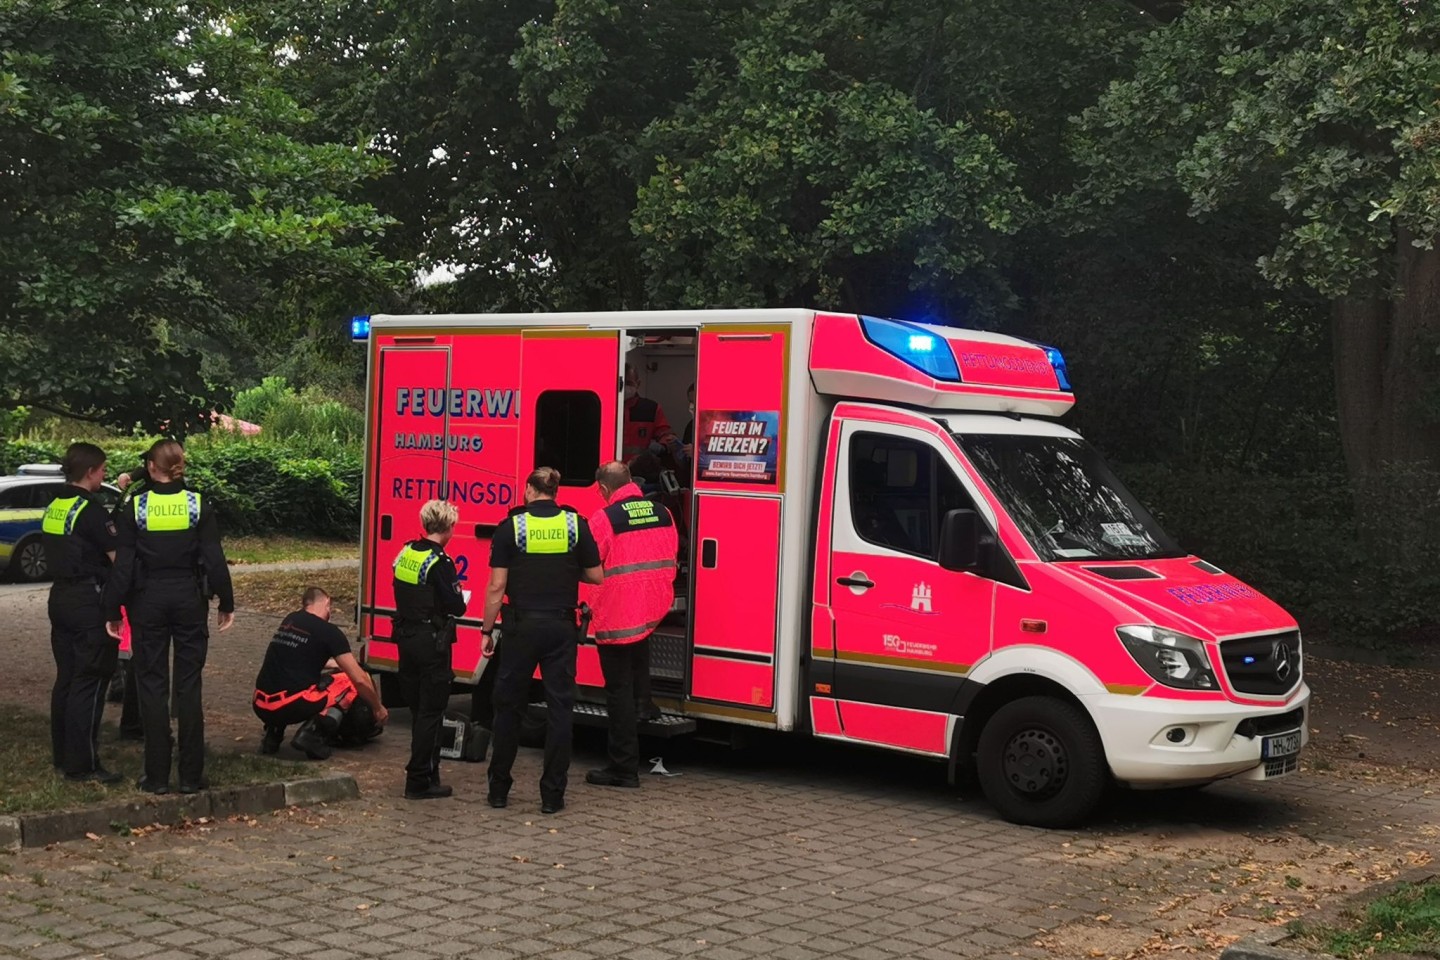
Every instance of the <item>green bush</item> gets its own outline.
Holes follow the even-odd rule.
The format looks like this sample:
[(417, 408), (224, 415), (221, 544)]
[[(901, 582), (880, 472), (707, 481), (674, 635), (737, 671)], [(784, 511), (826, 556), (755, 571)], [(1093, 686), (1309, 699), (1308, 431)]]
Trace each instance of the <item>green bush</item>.
[[(350, 537), (358, 535), (361, 514), (360, 499), (363, 454), (358, 446), (333, 446), (323, 458), (314, 456), (308, 444), (301, 448), (262, 438), (241, 438), (219, 432), (187, 441), (187, 478), (216, 506), (224, 534), (256, 534), (279, 533)], [(0, 472), (10, 473), (22, 463), (60, 462), (66, 444), (55, 442), (0, 441)], [(110, 460), (110, 479), (137, 466), (152, 441), (144, 438), (103, 443)]]
[(279, 399), (268, 411), (262, 422), (262, 432), (271, 439), (316, 452), (339, 446), (353, 446), (363, 443), (365, 425), (363, 413), (327, 397), (317, 390), (311, 389), (300, 395), (290, 395)]
[(236, 419), (260, 425), (276, 404), (288, 397), (294, 397), (294, 392), (284, 377), (272, 376), (263, 379), (260, 385), (238, 392), (235, 397), (233, 408), (233, 415)]
[(289, 447), (314, 455), (325, 455), (336, 446), (361, 445), (364, 435), (364, 417), (361, 411), (334, 398), (318, 387), (313, 386), (297, 393), (283, 376), (265, 377), (259, 386), (240, 392), (234, 406), (234, 417), (261, 426), (265, 439), (284, 442)]
[(1422, 471), (1394, 470), (1356, 490), (1345, 476), (1322, 474), (1279, 476), (1187, 471), (1167, 466), (1130, 466), (1117, 471), (1183, 548), (1221, 566), (1284, 605), (1307, 629), (1323, 631), (1352, 646), (1401, 645), (1425, 640), (1440, 629), (1432, 598), (1440, 591), (1440, 572), (1425, 546), (1440, 541), (1440, 476)]

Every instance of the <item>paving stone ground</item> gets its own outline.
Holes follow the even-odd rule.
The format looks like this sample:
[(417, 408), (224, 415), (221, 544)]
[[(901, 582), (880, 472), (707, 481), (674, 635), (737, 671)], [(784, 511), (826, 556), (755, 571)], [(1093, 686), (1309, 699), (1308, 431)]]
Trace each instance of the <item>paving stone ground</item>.
[[(946, 787), (943, 770), (918, 760), (769, 737), (739, 753), (697, 743), (663, 748), (675, 778), (647, 776), (640, 791), (588, 787), (582, 772), (599, 760), (599, 739), (581, 738), (566, 811), (552, 818), (538, 814), (538, 755), (522, 750), (511, 808), (495, 812), (484, 803), (483, 765), (448, 764), (454, 800), (409, 804), (398, 795), (408, 719), (401, 711), (382, 742), (329, 763), (357, 772), (365, 799), (327, 807), (72, 843), (0, 857), (0, 955), (52, 960), (74, 957), (175, 958), (519, 957), (738, 960), (765, 958), (1131, 957), (1177, 952), (1214, 956), (1227, 941), (1300, 914), (1316, 901), (1381, 880), (1440, 853), (1440, 792), (1426, 786), (1398, 788), (1315, 774), (1266, 785), (1221, 784), (1200, 792), (1117, 796), (1097, 823), (1083, 830), (1046, 832), (1003, 823), (973, 792)], [(214, 638), (206, 689), (212, 745), (252, 748), (259, 728), (240, 706), (273, 618), (243, 615), (237, 629)], [(0, 682), (0, 698), (44, 702), (43, 592), (0, 599), (0, 645), (23, 652)]]

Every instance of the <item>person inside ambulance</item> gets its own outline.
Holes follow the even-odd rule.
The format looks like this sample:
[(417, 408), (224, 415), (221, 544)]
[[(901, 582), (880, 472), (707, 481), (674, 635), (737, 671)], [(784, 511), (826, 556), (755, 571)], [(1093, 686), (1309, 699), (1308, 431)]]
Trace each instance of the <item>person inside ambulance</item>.
[[(356, 740), (367, 739), (385, 725), (389, 717), (368, 675), (358, 664), (342, 631), (331, 623), (332, 599), (321, 587), (312, 586), (303, 591), (301, 609), (286, 616), (272, 637), (256, 680), (253, 709), (265, 729), (259, 753), (276, 754), (289, 724), (300, 724), (291, 745), (311, 759), (320, 760), (330, 757), (332, 740), (341, 738), (350, 729)], [(332, 662), (340, 672), (328, 675), (324, 669)]]
[(664, 506), (643, 496), (624, 463), (617, 461), (603, 465), (597, 473), (597, 483), (607, 506), (594, 513), (588, 520), (600, 554), (605, 579), (593, 597), (593, 624), (605, 686), (609, 720), (608, 765), (587, 773), (587, 783), (606, 786), (639, 787), (638, 718), (659, 716), (651, 700), (649, 636), (673, 607), (678, 535), (672, 516)]
[(638, 370), (633, 364), (627, 364), (625, 371), (624, 427), (622, 449), (623, 457), (627, 462), (647, 452), (659, 455), (666, 449), (667, 444), (675, 442), (675, 435), (660, 405), (653, 400), (640, 396)]
[(684, 429), (681, 439), (681, 452), (687, 464), (693, 460), (694, 450), (694, 438), (696, 403), (696, 385), (693, 383), (688, 386), (687, 395), (689, 420)]

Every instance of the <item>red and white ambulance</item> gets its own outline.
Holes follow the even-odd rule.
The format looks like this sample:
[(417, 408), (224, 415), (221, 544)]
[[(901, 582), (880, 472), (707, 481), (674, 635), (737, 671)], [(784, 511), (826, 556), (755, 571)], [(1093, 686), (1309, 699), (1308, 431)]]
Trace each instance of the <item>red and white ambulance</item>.
[[(419, 535), (417, 511), (428, 498), (447, 498), (459, 507), (462, 524), (449, 549), (473, 593), (452, 658), (457, 681), (482, 682), (479, 630), (490, 535), (519, 499), (522, 479), (535, 465), (555, 466), (565, 479), (560, 498), (586, 515), (600, 506), (594, 470), (620, 453), (627, 363), (679, 435), (689, 418), (686, 393), (694, 384), (693, 457), (645, 469), (682, 521), (682, 554), (674, 609), (653, 637), (654, 692), (673, 730), (714, 723), (759, 727), (907, 752), (974, 769), (988, 798), (1008, 820), (1062, 826), (1087, 817), (1110, 779), (1142, 789), (1200, 784), (1223, 778), (1265, 780), (1293, 773), (1308, 737), (1300, 637), (1294, 618), (1255, 590), (1177, 547), (1082, 438), (1057, 422), (1074, 404), (1062, 356), (1056, 349), (985, 332), (805, 310), (500, 315), (376, 316), (354, 320), (354, 336), (369, 341), (369, 423), (360, 600), (365, 660), (371, 671), (393, 671), (391, 562), (405, 540)], [(601, 714), (603, 685), (593, 644), (579, 648), (580, 712)]]

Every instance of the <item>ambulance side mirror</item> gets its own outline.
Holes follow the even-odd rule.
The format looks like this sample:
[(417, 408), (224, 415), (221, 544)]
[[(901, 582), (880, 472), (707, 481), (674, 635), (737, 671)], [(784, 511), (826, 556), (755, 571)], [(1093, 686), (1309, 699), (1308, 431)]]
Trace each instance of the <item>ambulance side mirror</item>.
[(979, 563), (980, 545), (980, 521), (976, 511), (965, 509), (947, 511), (942, 521), (938, 562), (942, 568), (954, 571), (964, 571), (974, 569)]

